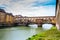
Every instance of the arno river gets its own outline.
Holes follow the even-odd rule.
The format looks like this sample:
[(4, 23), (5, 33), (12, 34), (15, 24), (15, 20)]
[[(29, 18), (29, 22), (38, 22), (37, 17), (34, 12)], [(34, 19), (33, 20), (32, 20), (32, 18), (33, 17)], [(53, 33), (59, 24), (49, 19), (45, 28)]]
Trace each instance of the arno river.
[(33, 35), (34, 35), (38, 33), (43, 32), (43, 29), (41, 27), (37, 28), (24, 27), (12, 27), (10, 28), (0, 29), (0, 40), (25, 40)]

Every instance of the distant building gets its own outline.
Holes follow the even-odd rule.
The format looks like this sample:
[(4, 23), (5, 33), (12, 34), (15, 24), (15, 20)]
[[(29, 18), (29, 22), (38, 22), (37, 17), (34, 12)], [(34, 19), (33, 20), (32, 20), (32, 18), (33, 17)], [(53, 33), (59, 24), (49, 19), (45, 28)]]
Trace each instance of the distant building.
[(13, 24), (14, 22), (14, 15), (13, 17), (12, 13), (6, 13), (5, 10), (1, 9), (0, 10), (0, 26), (6, 26), (8, 25), (12, 26), (9, 24)]
[(11, 14), (13, 13), (6, 13), (6, 23), (9, 24), (13, 25), (15, 20), (13, 15)]
[[(41, 17), (20, 17), (17, 15), (17, 17), (15, 18), (16, 22), (28, 22), (28, 20), (33, 23), (41, 23), (44, 22), (45, 20), (48, 22), (48, 21), (53, 23), (53, 21), (55, 21), (55, 16), (41, 16)], [(52, 20), (54, 20), (52, 21)], [(54, 23), (55, 23), (55, 22)]]
[(0, 25), (3, 24), (5, 24), (6, 20), (6, 12), (2, 9), (0, 9)]
[(14, 17), (15, 19), (16, 24), (17, 23), (21, 21), (20, 17), (21, 18), (24, 16), (20, 15), (15, 15)]

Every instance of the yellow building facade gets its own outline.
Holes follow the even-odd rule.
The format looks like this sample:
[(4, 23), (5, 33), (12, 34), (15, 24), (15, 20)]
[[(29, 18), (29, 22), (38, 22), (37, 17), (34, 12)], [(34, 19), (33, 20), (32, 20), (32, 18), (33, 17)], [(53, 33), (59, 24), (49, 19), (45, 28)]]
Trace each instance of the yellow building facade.
[(12, 14), (8, 13), (6, 15), (6, 23), (10, 25), (11, 23), (11, 25), (14, 24), (14, 16)]
[(0, 24), (5, 24), (6, 20), (6, 12), (4, 10), (0, 9)]

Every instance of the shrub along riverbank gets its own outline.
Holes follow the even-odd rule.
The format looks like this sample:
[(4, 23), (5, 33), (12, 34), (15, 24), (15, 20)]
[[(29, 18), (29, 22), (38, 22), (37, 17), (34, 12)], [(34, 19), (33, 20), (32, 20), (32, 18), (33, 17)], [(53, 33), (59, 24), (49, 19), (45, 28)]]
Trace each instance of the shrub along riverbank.
[(34, 35), (30, 38), (26, 39), (29, 40), (60, 40), (60, 31), (55, 28), (57, 27), (52, 27), (51, 29), (46, 31), (39, 34)]

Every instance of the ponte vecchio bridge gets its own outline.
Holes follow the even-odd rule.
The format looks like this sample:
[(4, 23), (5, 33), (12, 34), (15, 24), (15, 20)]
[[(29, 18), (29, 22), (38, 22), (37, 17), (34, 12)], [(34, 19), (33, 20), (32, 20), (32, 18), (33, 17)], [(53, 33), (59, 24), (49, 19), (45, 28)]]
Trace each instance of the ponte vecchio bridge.
[(56, 20), (56, 17), (54, 16), (47, 16), (35, 17), (25, 17), (27, 16), (24, 17), (20, 15), (16, 15), (15, 18), (15, 22), (17, 23), (21, 23), (19, 24), (26, 23), (24, 24), (29, 23), (34, 23), (39, 24), (48, 23), (55, 24)]

